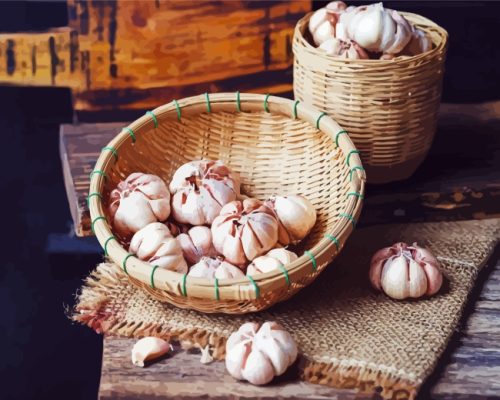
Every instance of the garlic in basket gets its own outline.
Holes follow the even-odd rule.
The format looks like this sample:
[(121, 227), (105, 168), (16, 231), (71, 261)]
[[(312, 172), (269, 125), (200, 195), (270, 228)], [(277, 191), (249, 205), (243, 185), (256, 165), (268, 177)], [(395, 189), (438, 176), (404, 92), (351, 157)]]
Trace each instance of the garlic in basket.
[(384, 248), (375, 253), (371, 260), (370, 271), (370, 280), (374, 288), (382, 291), (390, 297), (397, 299), (416, 298), (424, 296), (431, 296), (438, 292), (442, 284), (442, 275), (439, 263), (429, 250), (418, 246), (415, 242), (412, 247), (405, 243), (396, 243), (390, 247)]
[(212, 243), (212, 236), (210, 228), (205, 226), (194, 226), (186, 233), (182, 233), (177, 236), (177, 239), (182, 249), (184, 257), (189, 264), (194, 264), (200, 261), (203, 256), (214, 257), (218, 254)]
[(170, 193), (164, 181), (155, 175), (140, 173), (133, 173), (124, 180), (120, 182), (110, 195), (110, 203), (108, 209), (115, 232), (121, 237), (126, 238), (152, 222), (163, 221), (167, 219), (170, 213)]
[(188, 269), (186, 262), (183, 256), (181, 247), (176, 238), (173, 237), (165, 224), (157, 222), (148, 225), (133, 235), (128, 252), (135, 254), (140, 259), (162, 268), (182, 273), (187, 273)]
[(278, 238), (278, 223), (274, 215), (273, 211), (262, 202), (256, 199), (250, 198), (242, 201), (234, 201), (224, 206), (221, 211), (219, 216), (213, 221), (212, 228), (213, 243), (216, 250), (220, 253), (230, 262), (236, 265), (242, 265), (265, 253), (276, 245)]
[(261, 327), (256, 323), (249, 322), (242, 325), (237, 332), (232, 333), (226, 344), (226, 356), (225, 361), (228, 372), (235, 378), (241, 380), (246, 380), (255, 385), (262, 385), (270, 382), (276, 376), (282, 375), (296, 360), (298, 352), (297, 346), (291, 335), (278, 324), (274, 322), (265, 322)]
[(342, 14), (347, 8), (346, 4), (341, 1), (332, 1), (327, 6), (316, 11), (311, 17), (309, 21), (308, 27), (313, 39), (314, 43), (318, 46), (327, 40), (336, 37), (336, 26), (338, 22), (340, 14)]
[(192, 266), (189, 271), (188, 275), (194, 277), (204, 278), (209, 279), (224, 279), (241, 278), (245, 276), (241, 269), (225, 261), (223, 261), (219, 258), (206, 257), (202, 257), (199, 262)]
[(248, 266), (246, 274), (251, 276), (257, 274), (262, 273), (266, 273), (279, 268), (292, 262), (298, 258), (296, 254), (290, 251), (283, 248), (277, 248), (271, 250), (265, 255), (255, 258)]
[(353, 40), (365, 49), (374, 52), (381, 52), (391, 54), (396, 54), (402, 51), (404, 47), (408, 44), (412, 36), (412, 27), (408, 21), (400, 14), (397, 11), (384, 8), (381, 2), (380, 3), (357, 7), (349, 11), (341, 14), (339, 21), (345, 29), (345, 34), (336, 36), (342, 39), (348, 38)]
[(175, 172), (169, 187), (173, 194), (172, 201), (172, 213), (173, 217), (177, 222), (195, 225), (200, 225), (211, 224), (215, 218), (220, 212), (222, 207), (229, 202), (236, 200), (240, 193), (240, 186), (239, 177), (220, 161), (198, 160), (184, 164)]
[(304, 197), (299, 195), (288, 195), (286, 196), (274, 196), (266, 201), (266, 205), (274, 211), (279, 223), (279, 243), (285, 246), (291, 243), (293, 244), (297, 243), (306, 237), (316, 223), (316, 211), (310, 201)]
[(323, 42), (319, 47), (320, 49), (324, 50), (326, 54), (340, 58), (349, 59), (369, 59), (369, 56), (365, 50), (355, 42), (351, 40), (346, 41), (339, 39), (335, 38), (331, 38)]
[(171, 347), (169, 342), (159, 338), (155, 337), (145, 337), (136, 342), (132, 349), (131, 354), (133, 364), (140, 367), (145, 367), (145, 361), (149, 361), (160, 357), (165, 354), (169, 351)]

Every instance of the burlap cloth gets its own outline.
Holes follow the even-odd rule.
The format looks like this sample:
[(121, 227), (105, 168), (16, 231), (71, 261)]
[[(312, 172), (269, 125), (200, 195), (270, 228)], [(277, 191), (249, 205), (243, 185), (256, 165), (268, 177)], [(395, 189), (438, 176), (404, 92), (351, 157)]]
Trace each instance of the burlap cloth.
[[(458, 323), (464, 305), (480, 270), (495, 247), (500, 235), (500, 218), (492, 220), (379, 226), (357, 230), (348, 241), (342, 254), (315, 282), (291, 299), (264, 312), (240, 316), (210, 315), (184, 310), (156, 301), (130, 283), (120, 268), (113, 263), (103, 263), (89, 276), (79, 294), (72, 318), (104, 334), (134, 337), (147, 335), (168, 336), (193, 344), (212, 345), (216, 358), (223, 358), (225, 339), (245, 321), (276, 320), (292, 333), (298, 344), (302, 355), (299, 364), (302, 378), (311, 382), (346, 388), (357, 388), (361, 391), (380, 391), (384, 398), (414, 398), (424, 380), (432, 371)], [(447, 279), (440, 293), (434, 297), (417, 301), (394, 301), (371, 289), (367, 277), (369, 261), (374, 251), (397, 241), (417, 242), (430, 248), (440, 260)]]

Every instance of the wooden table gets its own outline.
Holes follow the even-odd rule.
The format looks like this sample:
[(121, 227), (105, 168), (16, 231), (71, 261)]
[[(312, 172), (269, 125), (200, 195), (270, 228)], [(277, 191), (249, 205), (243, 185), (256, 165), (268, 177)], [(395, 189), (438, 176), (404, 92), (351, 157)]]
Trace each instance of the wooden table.
[[(368, 186), (367, 193), (360, 226), (387, 223), (480, 219), (500, 216), (500, 101), (473, 105), (442, 104), (438, 129), (434, 144), (426, 160), (414, 176), (407, 181), (378, 186)], [(130, 339), (105, 338), (100, 393), (100, 399), (130, 399), (138, 397), (152, 399), (163, 397), (182, 399), (201, 398), (219, 399), (226, 398), (297, 398), (320, 399), (329, 398), (346, 399), (363, 398), (352, 391), (340, 390), (299, 382), (295, 379), (293, 371), (277, 383), (263, 388), (256, 388), (233, 380), (224, 373), (223, 363), (214, 363), (208, 366), (201, 366), (198, 354), (183, 352), (177, 355), (174, 369), (170, 363), (157, 363), (143, 370), (131, 367), (130, 350), (134, 342)], [(500, 396), (500, 279), (500, 250), (490, 260), (492, 265), (483, 271), (474, 298), (479, 300), (470, 305), (464, 318), (464, 325), (460, 328), (435, 372), (422, 390), (420, 398), (459, 399), (483, 399)], [(67, 192), (76, 234), (82, 236), (90, 235), (90, 221), (86, 201), (90, 173), (101, 149), (126, 123), (62, 125), (60, 132), (60, 150)]]

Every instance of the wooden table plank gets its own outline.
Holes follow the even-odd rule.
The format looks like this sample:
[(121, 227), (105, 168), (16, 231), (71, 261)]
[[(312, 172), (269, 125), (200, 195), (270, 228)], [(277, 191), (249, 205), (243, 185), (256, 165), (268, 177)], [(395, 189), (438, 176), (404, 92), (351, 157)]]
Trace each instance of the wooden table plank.
[[(269, 399), (336, 399), (340, 400), (359, 399), (364, 397), (354, 391), (337, 389), (296, 381), (297, 372), (296, 367), (270, 386), (256, 387), (232, 379), (225, 371), (223, 362), (216, 362), (203, 366), (199, 361), (201, 355), (181, 350), (177, 347), (173, 354), (143, 369), (133, 366), (130, 359), (130, 351), (136, 339), (106, 337), (104, 341), (103, 360), (99, 398), (103, 400), (118, 399), (150, 399), (169, 398), (185, 400), (202, 397), (212, 399), (241, 399), (246, 398)], [(419, 398), (423, 400), (429, 398), (441, 400), (464, 399), (485, 400), (489, 398), (500, 398), (500, 310), (500, 249), (492, 257), (492, 265), (483, 270), (482, 279), (488, 278), (482, 289), (477, 302), (469, 305), (470, 310), (465, 313), (470, 314), (454, 341), (450, 346), (449, 354), (445, 354), (432, 377), (424, 386)], [(373, 400), (378, 398), (376, 392), (364, 396)]]
[[(441, 106), (438, 130), (434, 144), (427, 159), (413, 177), (408, 180), (379, 186), (368, 186), (366, 199), (360, 225), (366, 225), (389, 222), (413, 222), (476, 219), (499, 216), (500, 210), (500, 101), (480, 104), (445, 104)], [(106, 145), (125, 123), (62, 125), (60, 131), (60, 149), (66, 187), (76, 234), (80, 236), (91, 235), (89, 214), (85, 198), (88, 194), (89, 174), (99, 154), (101, 148)]]
[(174, 352), (162, 359), (143, 368), (132, 365), (131, 358), (131, 349), (136, 340), (125, 338), (113, 338), (109, 337), (104, 340), (102, 371), (99, 395), (99, 400), (124, 399), (189, 399), (208, 398), (212, 400), (233, 399), (312, 399), (316, 400), (325, 399), (367, 399), (372, 397), (356, 395), (356, 391), (348, 390), (341, 390), (296, 380), (298, 371), (293, 367), (273, 383), (265, 386), (256, 386), (243, 382), (239, 382), (226, 373), (224, 362), (214, 362), (206, 365), (200, 364), (200, 354), (197, 352), (180, 350), (179, 346), (174, 347)]

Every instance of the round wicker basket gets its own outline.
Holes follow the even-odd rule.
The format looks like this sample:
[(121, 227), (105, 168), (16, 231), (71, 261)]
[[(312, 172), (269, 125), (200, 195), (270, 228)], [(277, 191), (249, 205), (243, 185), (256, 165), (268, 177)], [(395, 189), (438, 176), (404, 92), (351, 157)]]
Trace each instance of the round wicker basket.
[[(219, 312), (239, 314), (261, 310), (288, 298), (313, 281), (341, 249), (354, 228), (361, 210), (365, 184), (365, 174), (357, 151), (346, 133), (333, 119), (318, 111), (297, 101), (266, 95), (231, 93), (220, 93), (187, 98), (164, 105), (148, 113), (125, 128), (103, 149), (91, 174), (89, 204), (93, 229), (107, 256), (123, 268), (133, 282), (146, 290), (157, 299), (182, 307), (209, 313)], [(201, 158), (222, 160), (241, 175), (243, 194), (263, 199), (272, 194), (300, 193), (312, 201), (318, 213), (317, 223), (309, 236), (293, 250), (302, 256), (286, 267), (286, 273), (280, 270), (248, 278), (216, 281), (192, 277), (158, 268), (131, 255), (114, 237), (106, 216), (110, 191), (130, 173), (139, 171), (158, 175), (168, 183), (176, 169), (185, 162)]]
[(424, 159), (431, 145), (435, 133), (441, 94), (448, 35), (445, 30), (426, 18), (410, 13), (402, 13), (412, 24), (430, 34), (434, 45), (433, 49), (425, 53), (410, 57), (398, 57), (392, 60), (348, 60), (332, 57), (310, 44), (308, 26), (311, 12), (297, 23), (293, 39), (294, 65), (294, 93), (296, 98), (318, 109), (326, 112), (348, 131), (356, 147), (360, 150), (370, 183), (383, 183), (405, 179), (412, 175)]

